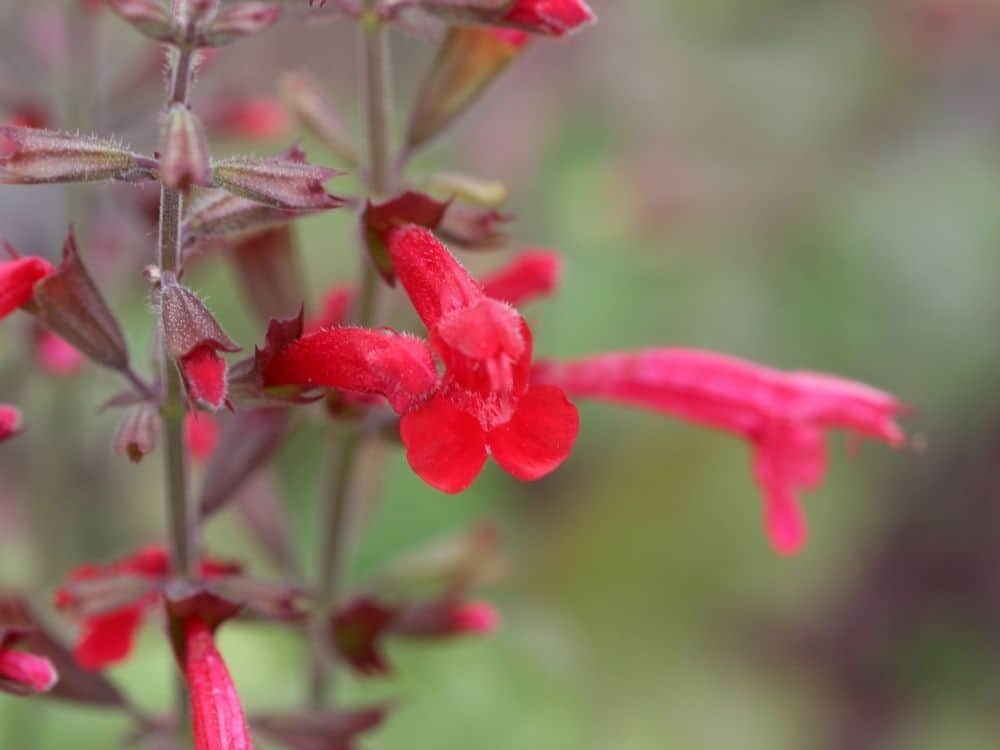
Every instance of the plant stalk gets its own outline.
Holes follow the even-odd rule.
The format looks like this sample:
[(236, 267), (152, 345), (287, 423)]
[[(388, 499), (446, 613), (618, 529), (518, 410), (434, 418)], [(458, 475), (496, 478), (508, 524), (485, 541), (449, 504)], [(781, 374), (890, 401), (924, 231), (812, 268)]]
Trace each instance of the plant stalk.
[[(330, 645), (329, 623), (339, 601), (352, 541), (356, 510), (361, 500), (359, 472), (367, 439), (358, 426), (351, 426), (335, 435), (335, 449), (330, 476), (320, 549), (319, 581), (311, 631), (314, 645), (314, 659), (311, 674), (309, 698), (314, 707), (325, 706), (334, 683), (336, 665)], [(390, 64), (387, 34), (374, 9), (374, 2), (369, 2), (362, 23), (362, 85), (366, 102), (366, 130), (369, 154), (365, 188), (369, 197), (385, 196), (391, 189), (390, 135), (389, 130), (391, 109)], [(361, 253), (362, 275), (353, 317), (358, 326), (369, 327), (377, 323), (380, 282), (376, 269), (366, 254)]]

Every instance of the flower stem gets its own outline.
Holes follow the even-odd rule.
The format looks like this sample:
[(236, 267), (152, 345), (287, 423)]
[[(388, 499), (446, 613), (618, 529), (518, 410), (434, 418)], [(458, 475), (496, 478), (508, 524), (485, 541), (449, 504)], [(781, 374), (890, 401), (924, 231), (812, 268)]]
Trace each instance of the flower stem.
[[(350, 550), (355, 511), (361, 500), (359, 472), (367, 439), (359, 428), (351, 426), (335, 436), (336, 445), (331, 470), (320, 550), (319, 582), (311, 632), (314, 640), (314, 659), (310, 685), (310, 703), (318, 708), (326, 703), (334, 681), (335, 665), (329, 644), (329, 623), (340, 597), (346, 564)], [(369, 153), (366, 186), (368, 196), (385, 196), (391, 189), (389, 121), (391, 108), (388, 41), (385, 30), (370, 1), (362, 20), (363, 67), (361, 80), (366, 100), (366, 128)], [(377, 323), (380, 285), (377, 272), (367, 255), (362, 254), (362, 277), (353, 318), (359, 326), (369, 327)]]
[[(187, 460), (183, 426), (185, 413), (180, 373), (167, 352), (165, 341), (161, 343), (161, 359), (162, 377), (165, 387), (161, 411), (165, 437), (165, 487), (171, 559), (174, 572), (187, 580), (192, 580), (196, 575), (198, 550), (196, 516), (188, 488)], [(161, 272), (168, 271), (180, 275), (183, 264), (181, 236), (184, 195), (162, 184), (160, 196), (160, 217), (157, 259)], [(176, 50), (168, 85), (167, 107), (178, 102), (186, 104), (193, 77), (193, 51), (181, 48)], [(178, 733), (183, 737), (188, 733), (189, 715), (187, 692), (183, 677), (177, 676), (175, 698)]]
[[(197, 550), (197, 530), (188, 492), (187, 463), (183, 433), (184, 406), (180, 374), (168, 354), (164, 345), (161, 358), (162, 374), (165, 390), (162, 412), (166, 442), (165, 451), (165, 482), (171, 556), (175, 572), (189, 580), (195, 575)], [(161, 185), (158, 261), (161, 271), (168, 271), (179, 275), (182, 269), (181, 227), (183, 206), (183, 193)], [(186, 103), (193, 73), (193, 53), (186, 49), (179, 49), (171, 72), (168, 96), (168, 105), (179, 102)]]

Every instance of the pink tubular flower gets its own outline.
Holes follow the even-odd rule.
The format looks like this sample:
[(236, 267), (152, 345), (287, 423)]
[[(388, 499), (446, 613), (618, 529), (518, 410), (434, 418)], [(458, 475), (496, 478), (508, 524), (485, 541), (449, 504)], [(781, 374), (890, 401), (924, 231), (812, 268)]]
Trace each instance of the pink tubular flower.
[(86, 363), (86, 359), (81, 352), (56, 334), (46, 330), (40, 330), (35, 340), (35, 353), (36, 359), (41, 368), (52, 375), (62, 377), (70, 376), (79, 372)]
[(196, 614), (184, 622), (184, 649), (182, 667), (190, 695), (195, 750), (252, 750), (253, 745), (241, 703), (230, 673), (216, 646), (212, 629)]
[(824, 476), (826, 461), (823, 429), (830, 428), (849, 430), (859, 436), (878, 439), (897, 447), (904, 443), (904, 434), (894, 420), (904, 409), (892, 396), (856, 382), (807, 372), (782, 372), (720, 354), (684, 349), (653, 349), (631, 353), (600, 355), (575, 362), (538, 364), (533, 376), (534, 382), (558, 385), (573, 395), (593, 397), (647, 408), (740, 435), (749, 441), (753, 450), (753, 473), (765, 496), (765, 524), (773, 547), (781, 554), (795, 554), (806, 542), (807, 530), (796, 492), (816, 486)]
[[(429, 343), (390, 331), (339, 328), (317, 331), (285, 347), (267, 366), (263, 375), (267, 386), (294, 385), (323, 386), (382, 395), (401, 416), (400, 431), (412, 469), (429, 484), (442, 491), (457, 494), (472, 484), (490, 454), (511, 475), (528, 482), (554, 471), (568, 455), (578, 432), (578, 412), (557, 387), (529, 384), (532, 347), (530, 332), (522, 317), (510, 306), (489, 298), (440, 242), (426, 229), (410, 226), (389, 232), (388, 247), (394, 268), (417, 312), (429, 329)], [(444, 374), (437, 373), (431, 351), (443, 360)]]
[(0, 320), (32, 300), (34, 292), (34, 287), (37, 282), (53, 274), (55, 270), (51, 263), (41, 257), (27, 256), (0, 263)]
[(562, 36), (593, 22), (596, 18), (593, 12), (583, 0), (516, 0), (502, 20), (530, 31), (555, 36)]
[(519, 305), (537, 297), (549, 296), (557, 290), (562, 276), (562, 261), (557, 253), (546, 250), (525, 250), (506, 266), (481, 279), (486, 296), (515, 305)]
[(0, 629), (0, 691), (18, 695), (43, 694), (52, 689), (58, 681), (58, 675), (51, 661), (41, 656), (12, 649), (24, 635), (17, 631)]
[[(170, 560), (166, 550), (158, 546), (149, 546), (139, 550), (128, 557), (104, 566), (84, 565), (71, 572), (68, 578), (69, 583), (56, 592), (56, 606), (62, 609), (71, 609), (81, 605), (83, 596), (73, 587), (91, 584), (120, 582), (131, 586), (132, 597), (125, 597), (126, 603), (97, 613), (83, 616), (82, 630), (74, 648), (74, 657), (81, 666), (95, 671), (117, 664), (129, 656), (133, 647), (136, 634), (145, 617), (160, 601), (160, 590), (166, 582), (170, 572)], [(238, 573), (238, 566), (206, 559), (201, 563), (201, 574), (210, 579)]]
[(0, 442), (7, 440), (19, 434), (22, 428), (22, 415), (19, 409), (13, 406), (6, 404), (0, 404)]

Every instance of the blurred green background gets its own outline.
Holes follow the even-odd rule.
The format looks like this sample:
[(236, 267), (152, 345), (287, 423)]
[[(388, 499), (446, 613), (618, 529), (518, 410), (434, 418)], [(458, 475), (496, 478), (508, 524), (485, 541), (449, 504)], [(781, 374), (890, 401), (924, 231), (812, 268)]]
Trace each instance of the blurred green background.
[[(399, 708), (384, 728), (361, 743), (376, 750), (820, 749), (969, 750), (999, 746), (1000, 560), (1000, 400), (997, 395), (1000, 299), (1000, 8), (987, 0), (593, 0), (602, 22), (568, 41), (533, 43), (469, 115), (415, 164), (413, 174), (444, 167), (504, 180), (510, 187), (514, 247), (549, 246), (565, 253), (567, 271), (560, 295), (527, 308), (539, 355), (567, 356), (650, 345), (711, 348), (781, 367), (828, 371), (881, 386), (915, 407), (906, 452), (865, 444), (856, 455), (835, 440), (827, 481), (805, 499), (813, 536), (806, 552), (791, 560), (777, 558), (767, 547), (745, 446), (728, 437), (650, 414), (586, 403), (575, 454), (554, 477), (520, 486), (492, 465), (462, 497), (445, 497), (417, 481), (396, 448), (389, 449), (384, 490), (356, 550), (358, 580), (400, 552), (487, 518), (499, 519), (511, 562), (510, 576), (486, 594), (503, 610), (503, 626), (497, 636), (432, 646), (392, 645), (395, 679), (345, 684), (345, 699), (391, 696)], [(94, 412), (117, 384), (95, 368), (68, 382), (34, 371), (13, 318), (0, 341), (1, 400), (22, 404), (30, 431), (0, 454), (0, 586), (29, 589), (43, 608), (66, 569), (86, 559), (110, 560), (163, 535), (159, 456), (135, 468), (110, 452), (117, 414)], [(99, 93), (126, 79), (142, 44), (116, 18), (80, 19), (76, 3), (0, 1), (0, 90), (55, 102), (55, 121), (114, 130), (116, 117), (101, 108)], [(305, 24), (295, 10), (275, 31), (228, 49), (201, 79), (196, 107), (224, 94), (271, 95), (280, 71), (304, 64), (324, 80), (348, 119), (356, 116), (356, 39), (346, 22)], [(0, 234), (25, 251), (55, 255), (68, 221), (94, 236), (120, 205), (122, 188), (0, 188)], [(224, 631), (221, 644), (248, 707), (273, 711), (293, 707), (303, 698), (302, 642), (274, 628), (239, 624)], [(115, 717), (55, 704), (0, 697), (0, 747), (11, 750), (119, 747), (124, 724)], [(312, 413), (280, 454), (277, 469), (299, 559), (308, 570), (314, 561), (315, 502), (331, 450), (320, 414)], [(136, 352), (145, 352), (151, 323), (138, 270), (152, 259), (153, 238), (133, 227), (102, 262)], [(336, 212), (300, 222), (299, 237), (313, 294), (356, 271), (350, 215)], [(248, 348), (261, 339), (261, 326), (245, 311), (228, 264), (207, 256), (189, 275), (236, 340)], [(160, 630), (149, 626), (132, 661), (112, 673), (154, 711), (171, 700), (171, 664)], [(418, 37), (394, 36), (399, 122), (434, 48)], [(207, 533), (215, 554), (245, 556), (242, 529), (227, 517), (213, 522)], [(123, 134), (139, 148), (156, 143), (156, 92)], [(273, 151), (283, 143), (219, 143), (218, 151)], [(503, 254), (463, 255), (475, 270), (496, 267)], [(312, 161), (330, 163), (320, 144), (304, 140)]]

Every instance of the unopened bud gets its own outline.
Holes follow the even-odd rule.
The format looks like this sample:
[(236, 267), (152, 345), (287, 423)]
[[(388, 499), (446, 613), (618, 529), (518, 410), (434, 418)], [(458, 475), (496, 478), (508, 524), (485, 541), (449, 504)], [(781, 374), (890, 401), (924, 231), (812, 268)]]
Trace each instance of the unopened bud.
[(225, 45), (240, 38), (258, 33), (277, 22), (281, 15), (283, 9), (274, 3), (264, 2), (245, 2), (222, 11), (215, 20), (199, 34), (198, 41), (200, 45), (213, 47)]
[(107, 140), (53, 131), (12, 126), (0, 126), (0, 140), (6, 139), (8, 145), (0, 159), (0, 183), (15, 184), (37, 184), (67, 182), (81, 182), (120, 179), (144, 179), (152, 175), (144, 174), (137, 156), (119, 143)]
[(156, 0), (106, 0), (111, 10), (145, 35), (154, 39), (165, 42), (170, 42), (175, 40), (177, 36), (177, 30), (174, 20)]
[(145, 402), (136, 405), (127, 411), (119, 427), (114, 443), (114, 449), (117, 454), (126, 457), (133, 463), (138, 463), (155, 449), (161, 427), (160, 416), (155, 405)]
[(160, 161), (160, 174), (162, 182), (173, 189), (187, 191), (194, 185), (210, 186), (211, 167), (206, 138), (203, 127), (199, 119), (186, 105), (178, 103), (172, 106), (167, 115), (163, 144), (163, 151)]
[(227, 365), (218, 352), (240, 352), (240, 347), (232, 341), (212, 314), (194, 292), (179, 284), (173, 274), (163, 272), (159, 297), (163, 341), (168, 355), (177, 362), (190, 399), (213, 409), (220, 409), (227, 401)]
[(213, 166), (212, 179), (217, 186), (237, 195), (277, 208), (290, 209), (329, 209), (343, 205), (343, 200), (327, 193), (324, 187), (325, 183), (340, 173), (336, 170), (307, 163), (304, 154), (297, 148), (276, 158), (268, 159), (257, 159), (246, 157), (238, 157), (216, 162)]
[(357, 164), (358, 154), (351, 134), (333, 105), (327, 98), (314, 76), (307, 71), (299, 69), (285, 74), (281, 80), (281, 90), (286, 103), (301, 123), (338, 156), (349, 164)]
[(510, 220), (510, 216), (491, 209), (484, 210), (457, 203), (452, 203), (437, 231), (443, 239), (467, 249), (492, 249), (506, 242), (507, 236), (502, 229), (502, 225)]
[(0, 443), (19, 434), (22, 428), (22, 415), (19, 409), (13, 406), (6, 404), (0, 404)]
[(406, 141), (409, 148), (416, 148), (435, 137), (472, 104), (507, 66), (527, 40), (527, 36), (498, 31), (493, 29), (469, 26), (456, 26), (449, 31), (421, 87), (414, 104)]

